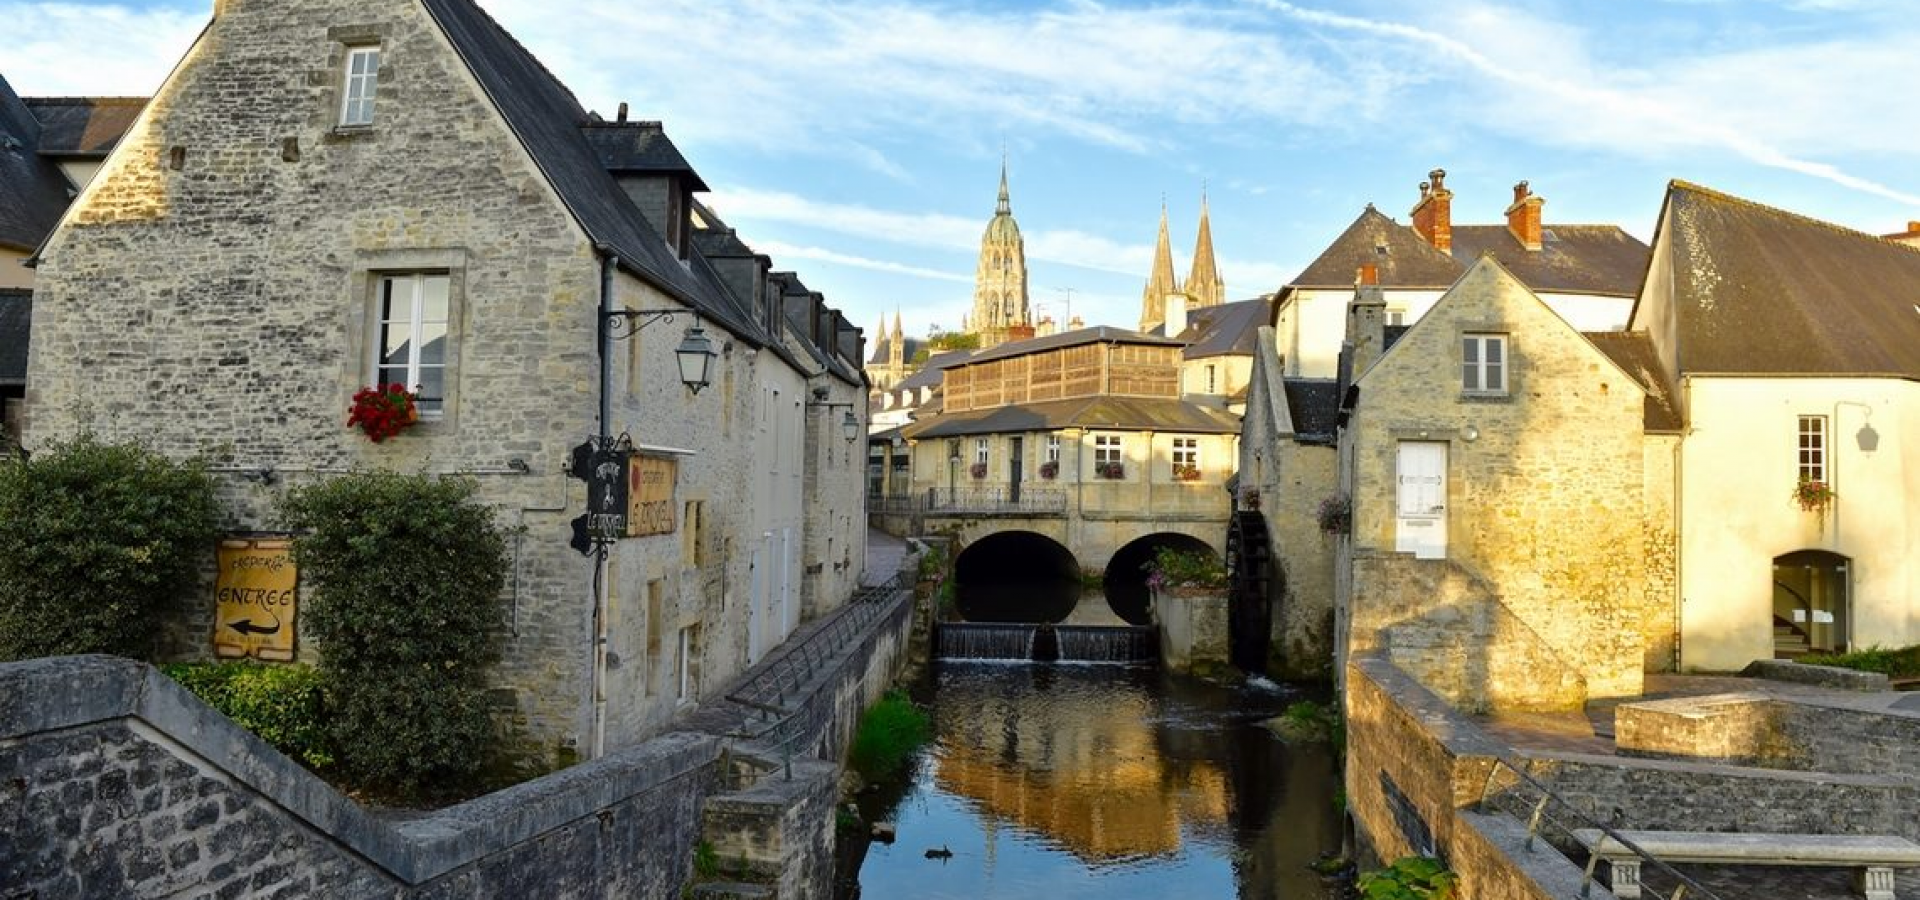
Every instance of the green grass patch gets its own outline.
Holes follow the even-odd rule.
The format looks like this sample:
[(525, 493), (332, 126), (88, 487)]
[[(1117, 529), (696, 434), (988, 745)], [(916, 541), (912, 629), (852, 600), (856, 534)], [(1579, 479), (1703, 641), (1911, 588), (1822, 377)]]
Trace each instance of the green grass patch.
[(890, 692), (864, 714), (857, 729), (849, 755), (849, 763), (867, 779), (877, 781), (891, 776), (901, 769), (931, 734), (930, 718), (900, 691)]
[(1458, 877), (1447, 869), (1437, 860), (1426, 857), (1404, 857), (1386, 868), (1361, 874), (1357, 882), (1358, 896), (1364, 900), (1455, 900), (1458, 896)]
[(1884, 674), (1893, 678), (1920, 677), (1920, 644), (1902, 648), (1888, 649), (1877, 646), (1858, 651), (1841, 654), (1810, 654), (1799, 657), (1798, 661), (1804, 664), (1840, 667)]

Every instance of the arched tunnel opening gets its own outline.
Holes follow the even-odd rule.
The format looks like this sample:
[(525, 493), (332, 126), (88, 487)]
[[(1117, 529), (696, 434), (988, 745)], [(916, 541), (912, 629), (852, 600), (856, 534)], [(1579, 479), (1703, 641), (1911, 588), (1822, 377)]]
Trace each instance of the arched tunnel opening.
[(1204, 541), (1188, 535), (1173, 533), (1158, 533), (1139, 538), (1125, 545), (1113, 555), (1104, 573), (1104, 592), (1113, 612), (1131, 625), (1151, 625), (1149, 610), (1150, 592), (1146, 582), (1148, 574), (1145, 567), (1163, 546), (1177, 550), (1202, 552), (1218, 561), (1219, 555)]
[(967, 622), (1059, 623), (1069, 616), (1080, 599), (1081, 585), (1079, 564), (1070, 550), (1045, 535), (1029, 532), (1004, 532), (988, 535), (966, 546), (955, 562), (958, 612)]

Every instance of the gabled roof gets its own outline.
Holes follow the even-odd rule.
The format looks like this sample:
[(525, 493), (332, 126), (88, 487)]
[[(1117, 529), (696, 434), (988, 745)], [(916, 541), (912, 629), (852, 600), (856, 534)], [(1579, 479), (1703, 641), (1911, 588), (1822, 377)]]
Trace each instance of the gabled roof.
[(616, 173), (636, 173), (685, 176), (692, 191), (706, 192), (708, 187), (673, 143), (665, 135), (661, 123), (656, 121), (606, 122), (598, 119), (581, 124), (580, 130), (607, 170)]
[(1255, 351), (1257, 329), (1266, 324), (1271, 314), (1271, 297), (1260, 298), (1189, 310), (1189, 326), (1178, 338), (1190, 342), (1183, 353), (1185, 359), (1230, 355), (1252, 356)]
[(57, 224), (69, 202), (69, 184), (54, 161), (38, 152), (44, 130), (25, 102), (0, 77), (0, 246), (29, 251), (35, 251)]
[[(1885, 375), (1920, 379), (1920, 249), (1675, 180), (1670, 184), (1655, 246), (1664, 246), (1671, 267), (1679, 374)], [(1661, 323), (1640, 323), (1641, 306), (1635, 305), (1635, 328), (1661, 327)]]
[(1369, 204), (1356, 220), (1288, 285), (1297, 288), (1344, 288), (1353, 286), (1360, 267), (1371, 264), (1377, 267), (1379, 283), (1384, 286), (1407, 288), (1446, 288), (1458, 278), (1463, 268), (1454, 258), (1434, 248), (1409, 227), (1395, 222)]
[(25, 289), (0, 288), (0, 387), (25, 384), (31, 319), (32, 292)]
[(532, 54), (471, 0), (423, 0), (424, 4), (498, 110), (590, 238), (607, 251), (617, 255), (621, 265), (753, 344), (765, 341), (767, 336), (729, 303), (714, 301), (728, 296), (708, 269), (682, 264), (618, 186), (581, 130), (591, 119), (572, 94)]
[(1638, 294), (1651, 251), (1648, 246), (1614, 225), (1545, 225), (1541, 250), (1527, 250), (1505, 224), (1499, 225), (1452, 225), (1452, 257), (1467, 263), (1485, 253), (1491, 253), (1520, 281), (1536, 292), (1574, 293), (1632, 297)]
[(1103, 396), (994, 407), (940, 415), (907, 425), (906, 436), (917, 439), (1054, 430), (1071, 427), (1103, 430), (1202, 433), (1236, 433), (1241, 429), (1237, 417), (1182, 400), (1167, 398), (1142, 398)]
[(1633, 378), (1647, 392), (1643, 425), (1646, 432), (1678, 433), (1682, 428), (1683, 423), (1668, 388), (1669, 383), (1649, 334), (1643, 331), (1624, 332), (1583, 332), (1583, 336)]
[(975, 354), (965, 362), (971, 364), (1073, 346), (1096, 343), (1126, 343), (1168, 346), (1180, 346), (1182, 341), (1109, 326), (1098, 326), (1002, 344)]
[(1286, 378), (1282, 380), (1286, 402), (1296, 438), (1305, 443), (1331, 443), (1336, 435), (1341, 391), (1337, 379)]
[(24, 100), (42, 127), (39, 153), (49, 156), (98, 159), (105, 156), (132, 125), (149, 100), (138, 97), (35, 97)]

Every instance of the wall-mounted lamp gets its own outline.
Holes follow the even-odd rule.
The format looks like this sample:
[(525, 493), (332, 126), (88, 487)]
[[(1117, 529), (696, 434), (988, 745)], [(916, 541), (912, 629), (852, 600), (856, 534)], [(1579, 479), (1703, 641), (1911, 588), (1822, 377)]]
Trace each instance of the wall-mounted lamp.
[(1463, 429), (1462, 436), (1465, 441), (1470, 443), (1478, 440), (1480, 436), (1480, 432), (1476, 425), (1468, 425)]
[(508, 460), (506, 464), (507, 468), (513, 472), (524, 475), (529, 474), (531, 470), (529, 465), (526, 460), (516, 457)]
[(1857, 445), (1863, 453), (1872, 453), (1876, 450), (1879, 439), (1878, 433), (1874, 430), (1870, 423), (1863, 424), (1856, 434)]
[(622, 340), (632, 337), (655, 321), (671, 321), (678, 315), (691, 315), (694, 320), (684, 334), (682, 342), (675, 350), (682, 381), (692, 394), (696, 394), (711, 383), (711, 369), (713, 360), (718, 356), (713, 342), (701, 325), (697, 313), (676, 309), (642, 310), (623, 309), (606, 311), (601, 314), (603, 334), (611, 340)]
[[(857, 440), (862, 430), (859, 418), (852, 412), (853, 402), (810, 402), (807, 406), (830, 409), (835, 408), (845, 408), (841, 424), (844, 439), (850, 444)], [(817, 399), (826, 396), (826, 388), (816, 388), (814, 394)]]

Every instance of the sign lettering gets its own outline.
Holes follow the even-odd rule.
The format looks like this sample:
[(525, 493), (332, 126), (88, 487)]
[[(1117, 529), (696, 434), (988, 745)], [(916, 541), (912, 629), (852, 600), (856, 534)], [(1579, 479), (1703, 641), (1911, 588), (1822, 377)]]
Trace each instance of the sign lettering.
[(627, 523), (629, 536), (643, 536), (673, 533), (677, 529), (676, 506), (674, 495), (677, 477), (677, 462), (672, 458), (636, 457), (632, 460)]
[(290, 542), (283, 538), (233, 539), (222, 541), (217, 551), (216, 608), (213, 642), (216, 655), (223, 657), (253, 656), (262, 660), (287, 661), (294, 659), (297, 598), (297, 572), (291, 558)]

